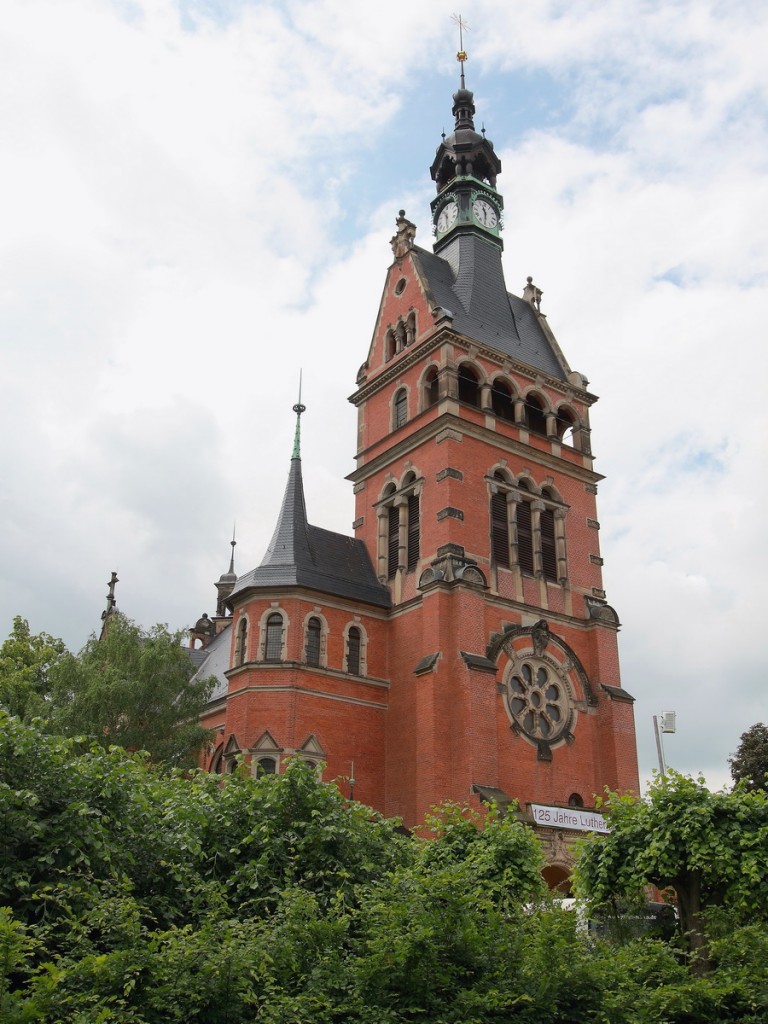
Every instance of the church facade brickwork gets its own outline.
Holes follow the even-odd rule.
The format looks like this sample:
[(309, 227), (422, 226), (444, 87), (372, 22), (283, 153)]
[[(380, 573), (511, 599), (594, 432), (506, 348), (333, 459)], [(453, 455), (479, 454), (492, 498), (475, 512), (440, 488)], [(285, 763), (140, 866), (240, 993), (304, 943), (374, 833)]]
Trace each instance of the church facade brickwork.
[[(455, 132), (442, 140), (432, 170), (438, 193), (431, 206), (436, 242), (432, 251), (416, 245), (415, 227), (401, 210), (369, 351), (350, 399), (358, 412), (356, 465), (349, 476), (354, 492), (354, 537), (343, 537), (310, 525), (305, 507), (298, 430), (280, 517), (262, 565), (238, 577), (231, 569), (217, 584), (219, 603), (212, 631), (196, 634), (205, 654), (199, 672), (219, 679), (205, 719), (218, 738), (206, 754), (205, 767), (225, 773), (240, 758), (255, 771), (280, 771), (287, 757), (304, 757), (347, 793), (414, 828), (438, 802), (518, 804), (523, 816), (529, 804), (591, 807), (603, 789), (638, 790), (632, 697), (621, 687), (617, 638), (619, 619), (604, 597), (597, 511), (597, 483), (588, 411), (596, 399), (582, 374), (571, 370), (541, 308), (542, 294), (529, 277), (520, 297), (507, 292), (501, 263), (503, 203), (495, 185), (501, 165), (486, 135), (474, 132), (474, 100), (463, 84), (454, 97)], [(562, 843), (542, 828), (555, 861), (563, 861)]]

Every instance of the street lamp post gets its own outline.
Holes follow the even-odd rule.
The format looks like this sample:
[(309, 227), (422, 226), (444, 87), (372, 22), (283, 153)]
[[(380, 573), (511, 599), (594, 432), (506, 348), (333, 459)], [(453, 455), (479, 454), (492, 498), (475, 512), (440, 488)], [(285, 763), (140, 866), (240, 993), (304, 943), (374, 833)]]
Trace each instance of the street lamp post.
[(662, 734), (672, 734), (676, 732), (676, 712), (662, 712), (659, 723), (659, 716), (653, 715), (654, 732), (656, 740), (657, 752), (660, 772), (663, 777), (666, 773), (666, 767), (663, 743)]

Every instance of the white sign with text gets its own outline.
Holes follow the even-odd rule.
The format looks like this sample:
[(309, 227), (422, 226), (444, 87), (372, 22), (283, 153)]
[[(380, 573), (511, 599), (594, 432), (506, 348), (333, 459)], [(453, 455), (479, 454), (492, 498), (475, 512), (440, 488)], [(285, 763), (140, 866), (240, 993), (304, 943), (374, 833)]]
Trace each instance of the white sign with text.
[(530, 806), (532, 815), (537, 825), (586, 831), (605, 833), (610, 831), (603, 814), (581, 808), (549, 806), (545, 805), (531, 804)]

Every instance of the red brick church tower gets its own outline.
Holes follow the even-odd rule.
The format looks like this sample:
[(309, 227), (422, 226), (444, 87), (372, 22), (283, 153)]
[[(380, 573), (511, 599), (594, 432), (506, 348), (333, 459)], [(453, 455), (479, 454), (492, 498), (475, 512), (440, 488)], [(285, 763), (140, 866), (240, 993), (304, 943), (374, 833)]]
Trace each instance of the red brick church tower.
[(206, 641), (200, 672), (220, 677), (207, 720), (221, 736), (210, 765), (222, 771), (237, 753), (262, 770), (279, 771), (285, 757), (297, 755), (324, 764), (323, 774), (363, 801), (414, 826), (434, 804), (447, 800), (588, 809), (603, 788), (638, 789), (632, 698), (620, 687), (616, 616), (602, 588), (596, 496), (600, 475), (593, 469), (587, 380), (570, 368), (540, 308), (541, 293), (529, 279), (521, 298), (507, 292), (501, 265), (503, 199), (495, 187), (501, 166), (490, 140), (474, 129), (474, 102), (463, 75), (454, 97), (455, 129), (440, 145), (430, 171), (438, 192), (431, 205), (436, 240), (432, 251), (415, 245), (415, 227), (401, 211), (372, 341), (351, 399), (358, 411), (354, 540), (309, 525), (304, 500), (298, 432), (282, 507), (271, 544), (261, 566), (237, 578), (231, 569), (219, 582), (219, 607)]

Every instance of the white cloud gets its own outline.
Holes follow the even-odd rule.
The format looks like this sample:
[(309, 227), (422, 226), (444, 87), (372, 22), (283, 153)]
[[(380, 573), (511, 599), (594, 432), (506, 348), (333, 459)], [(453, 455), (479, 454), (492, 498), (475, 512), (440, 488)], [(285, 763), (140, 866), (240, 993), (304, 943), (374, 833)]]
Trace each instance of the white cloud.
[[(354, 511), (345, 475), (353, 466), (356, 414), (346, 400), (369, 344), (396, 210), (404, 206), (420, 225), (419, 242), (428, 246), (429, 161), (450, 109), (457, 44), (448, 6), (438, 0), (375, 13), (351, 0), (295, 0), (291, 3), (204, 3), (9, 0), (0, 45), (0, 220), (0, 342), (4, 354), (0, 389), (7, 441), (0, 452), (3, 581), (0, 608), (7, 623), (18, 612), (77, 647), (97, 624), (110, 569), (119, 569), (119, 604), (142, 621), (189, 622), (213, 600), (211, 582), (227, 567), (231, 522), (238, 519), (238, 568), (255, 565), (267, 545), (287, 474), (299, 367), (304, 367), (306, 488), (312, 521), (346, 531)], [(500, 0), (484, 0), (470, 13), (468, 79), (504, 164), (508, 287), (518, 291), (529, 273), (544, 290), (544, 308), (572, 365), (588, 373), (600, 398), (592, 419), (597, 468), (608, 475), (598, 496), (608, 596), (621, 614), (624, 685), (636, 694), (643, 771), (655, 763), (650, 715), (676, 708), (680, 732), (667, 741), (670, 763), (718, 778), (743, 729), (765, 716), (761, 658), (760, 583), (766, 567), (760, 515), (766, 496), (766, 413), (759, 389), (767, 368), (762, 326), (768, 311), (766, 120), (768, 17), (762, 5), (642, 2), (541, 3), (523, 13)], [(425, 74), (446, 83), (438, 110), (427, 101)]]

